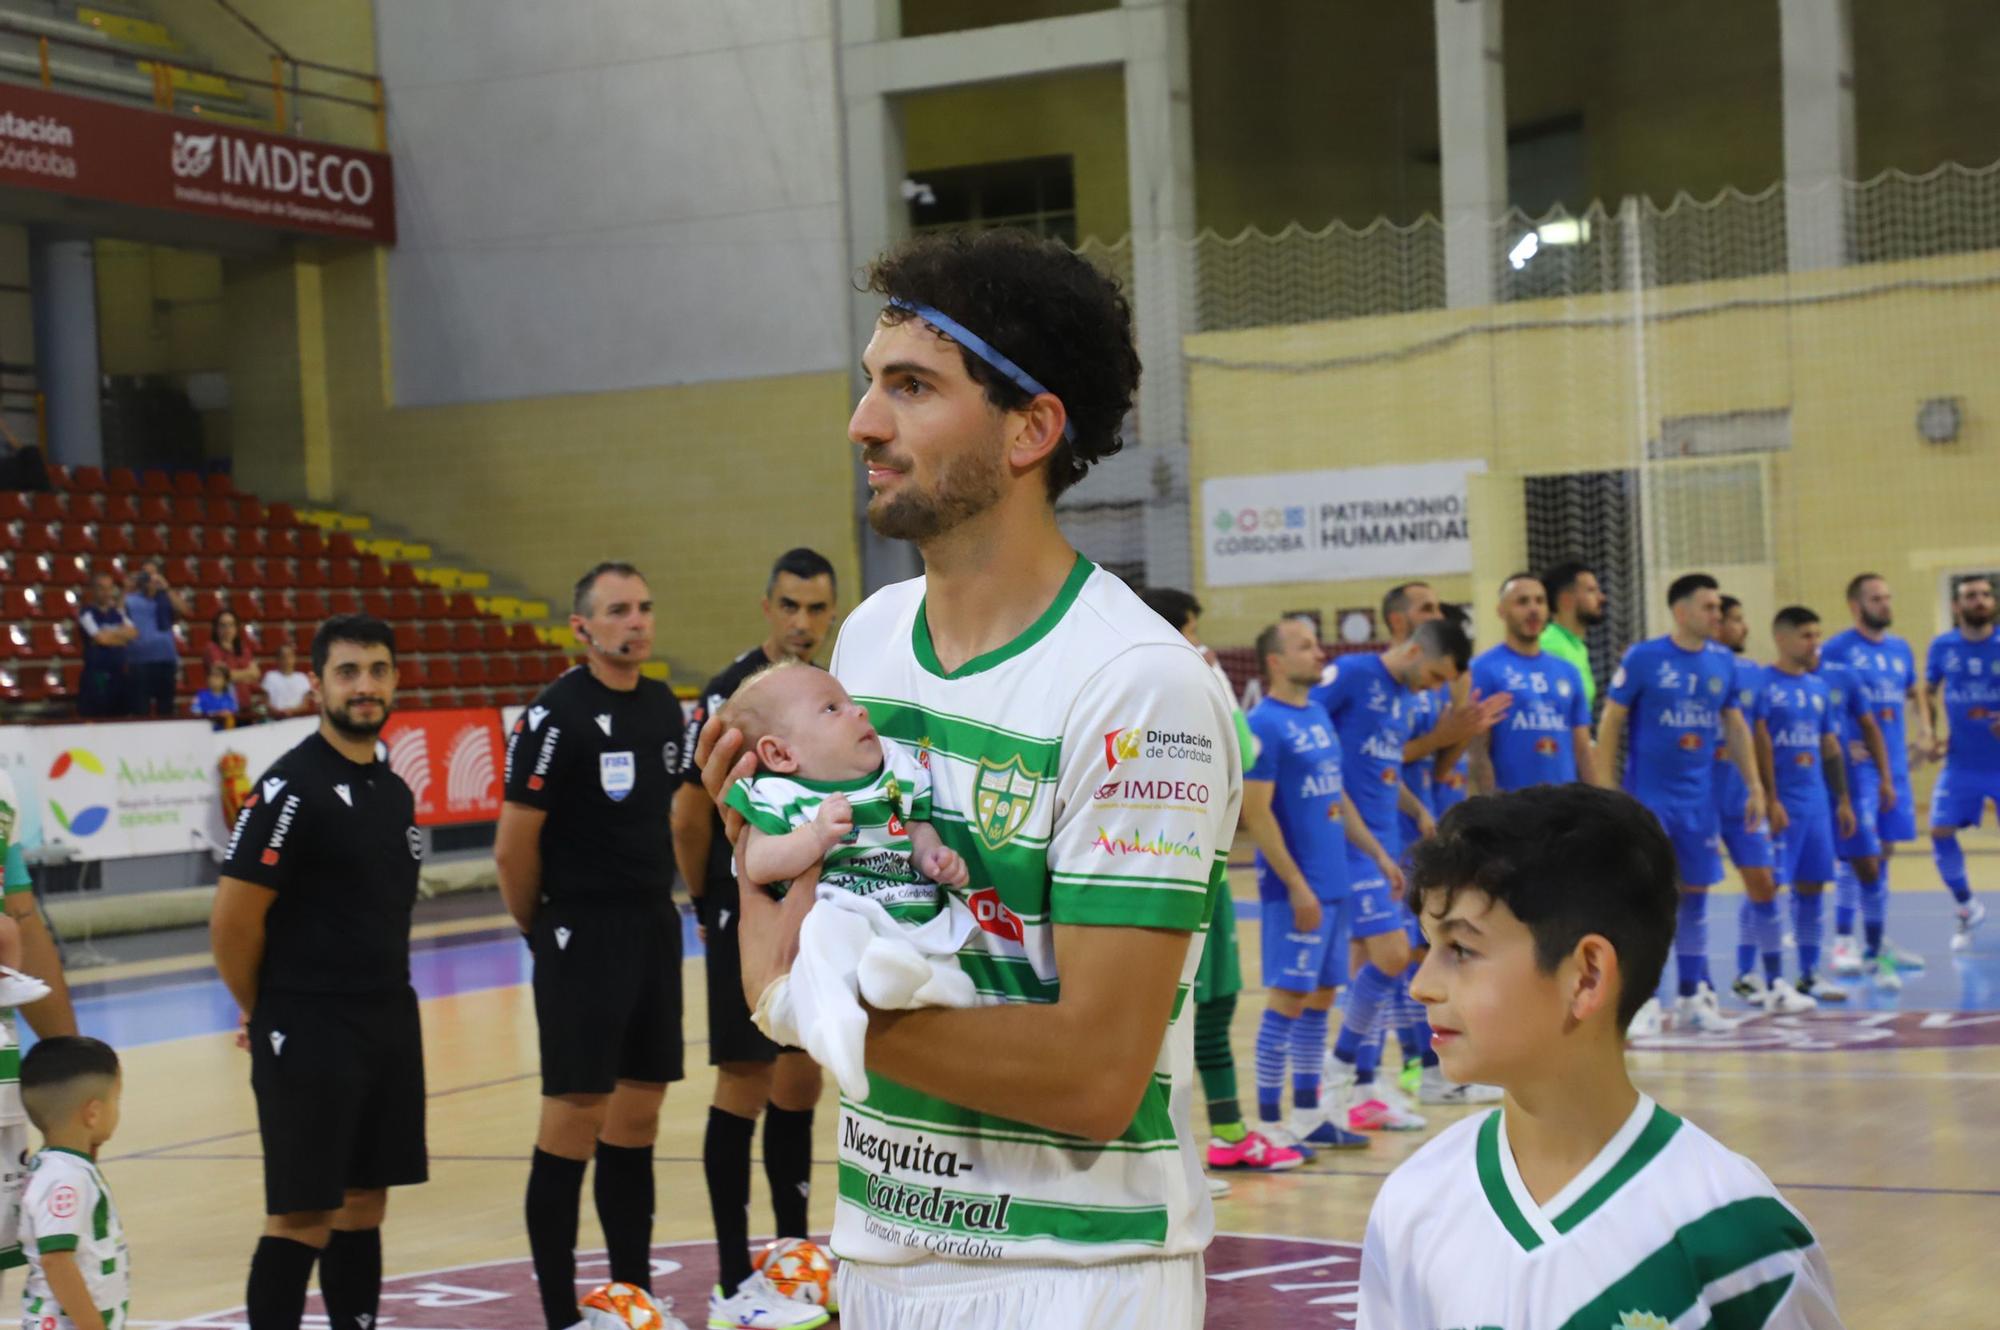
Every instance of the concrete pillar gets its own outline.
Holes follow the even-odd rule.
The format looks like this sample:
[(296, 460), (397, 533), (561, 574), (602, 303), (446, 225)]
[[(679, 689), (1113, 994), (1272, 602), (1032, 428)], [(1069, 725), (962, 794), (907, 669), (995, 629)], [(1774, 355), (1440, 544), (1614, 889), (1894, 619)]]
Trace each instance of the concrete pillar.
[[(900, 24), (900, 0), (839, 0), (838, 11), (845, 165), (846, 249), (849, 271), (854, 275), (906, 233), (908, 209), (900, 189), (906, 173), (900, 108), (893, 96), (880, 90), (877, 82), (849, 78), (849, 61), (858, 49), (896, 39)], [(868, 525), (865, 513), (870, 496), (864, 472), (856, 465), (853, 495), (864, 595), (886, 585), (918, 575), (922, 571), (920, 555), (912, 543), (879, 537)], [(857, 291), (849, 300), (849, 369), (853, 400), (857, 400), (866, 387), (859, 365), (883, 304), (879, 296)]]
[(1850, 257), (1847, 193), (1842, 182), (1856, 177), (1852, 39), (1849, 0), (1780, 0), (1783, 124), (1789, 269), (1799, 271), (1843, 265)]
[(1504, 247), (1493, 227), (1508, 207), (1502, 0), (1434, 0), (1439, 98), (1439, 120), (1446, 255), (1446, 301), (1451, 308), (1494, 304), (1498, 256)]
[(1137, 407), (1138, 440), (1151, 456), (1152, 491), (1145, 506), (1144, 545), (1148, 579), (1152, 584), (1188, 588), (1193, 586), (1183, 334), (1194, 325), (1193, 242), (1195, 214), (1187, 0), (1123, 0), (1126, 37), (1124, 75), (1135, 333), (1143, 368)]
[(58, 236), (36, 228), (30, 232), (30, 276), (37, 381), (47, 403), (48, 461), (70, 466), (104, 464), (101, 418), (101, 383), (93, 241)]

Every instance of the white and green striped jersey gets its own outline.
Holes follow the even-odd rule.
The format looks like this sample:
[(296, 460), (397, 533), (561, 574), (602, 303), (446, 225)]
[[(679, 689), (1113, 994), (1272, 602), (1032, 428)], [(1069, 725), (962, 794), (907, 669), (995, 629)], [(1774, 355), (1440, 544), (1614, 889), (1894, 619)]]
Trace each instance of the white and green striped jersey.
[(980, 925), (957, 957), (986, 1002), (1051, 1003), (1061, 993), (1054, 941), (1057, 926), (1154, 927), (1193, 933), (1153, 1077), (1126, 1132), (1104, 1145), (959, 1107), (874, 1075), (865, 1105), (842, 1100), (834, 1248), (846, 1260), (895, 1265), (933, 1259), (1098, 1263), (1203, 1251), (1214, 1223), (1190, 1128), (1192, 1049), (1190, 989), (1199, 965), (1210, 894), (1221, 886), (1241, 795), (1241, 764), (1225, 695), (1199, 654), (1119, 581), (1081, 558), (1049, 609), (1017, 639), (946, 673), (931, 646), (921, 578), (881, 590), (852, 613), (837, 642), (831, 668), (883, 735), (928, 768), (933, 786), (933, 829), (967, 860), (971, 885), (960, 894)]
[(1374, 1202), (1364, 1244), (1358, 1330), (1700, 1330), (1839, 1330), (1829, 1269), (1811, 1230), (1754, 1164), (1642, 1095), (1631, 1117), (1588, 1167), (1544, 1205), (1532, 1200), (1518, 1173), (1501, 1109), (1457, 1123), (1395, 1170)]
[(906, 824), (932, 820), (932, 786), (928, 770), (905, 747), (885, 740), (883, 765), (874, 774), (851, 781), (820, 781), (768, 771), (732, 787), (724, 801), (741, 812), (752, 827), (767, 835), (782, 835), (813, 822), (826, 798), (838, 793), (849, 800), (854, 826), (848, 838), (825, 854), (818, 882), (873, 899), (898, 921), (921, 924), (935, 918), (943, 908), (938, 886), (921, 875), (911, 862), (913, 847)]
[(51, 1252), (72, 1252), (108, 1330), (124, 1330), (129, 1312), (131, 1259), (122, 1224), (95, 1161), (77, 1152), (51, 1147), (36, 1154), (22, 1206), (22, 1238), (30, 1267), (23, 1297), (24, 1323), (48, 1330), (72, 1330), (72, 1321), (63, 1314), (47, 1283), (43, 1259)]
[[(16, 788), (8, 772), (0, 769), (0, 897), (32, 891), (33, 886), (21, 848), (14, 839), (20, 820)], [(0, 1126), (22, 1125), (28, 1122), (19, 1089), (20, 1056), (15, 1011), (0, 1007)]]

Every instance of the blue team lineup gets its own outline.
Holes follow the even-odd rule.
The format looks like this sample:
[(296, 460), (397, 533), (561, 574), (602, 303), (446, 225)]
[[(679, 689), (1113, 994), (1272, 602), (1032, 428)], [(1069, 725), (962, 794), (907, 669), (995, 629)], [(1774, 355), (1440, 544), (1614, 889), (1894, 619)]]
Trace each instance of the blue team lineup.
[[(1923, 839), (1954, 912), (1953, 951), (1967, 950), (1987, 911), (1970, 891), (1959, 837), (2000, 794), (2000, 650), (1992, 579), (1965, 575), (1951, 589), (1952, 626), (1919, 654), (1894, 629), (1893, 588), (1871, 571), (1853, 576), (1834, 624), (1803, 604), (1782, 607), (1768, 626), (1768, 663), (1740, 601), (1704, 572), (1679, 576), (1664, 593), (1671, 631), (1626, 647), (1600, 690), (1586, 642), (1608, 614), (1595, 570), (1575, 562), (1505, 578), (1494, 600), (1501, 640), (1474, 656), (1466, 616), (1420, 581), (1395, 586), (1380, 604), (1388, 648), (1329, 659), (1313, 619), (1301, 616), (1270, 623), (1256, 640), (1260, 698), (1248, 709), (1243, 827), (1254, 843), (1266, 1004), (1256, 1036), (1257, 1125), (1246, 1129), (1211, 1084), (1211, 1168), (1290, 1170), (1322, 1150), (1366, 1149), (1369, 1132), (1425, 1129), (1424, 1107), (1498, 1102), (1498, 1089), (1446, 1079), (1415, 975), (1428, 949), (1416, 914), (1402, 906), (1411, 853), (1465, 797), (1581, 781), (1629, 793), (1653, 815), (1671, 842), (1679, 888), (1671, 963), (1630, 1022), (1629, 1037), (1728, 1035), (1756, 1011), (1789, 1016), (1852, 1000), (1861, 985), (1892, 993), (1927, 961), (1888, 938), (1889, 874), (1897, 846)], [(1710, 959), (1709, 894), (1726, 880), (1725, 858), (1741, 877), (1733, 968), (1718, 981)], [(1924, 762), (1940, 764), (1929, 809), (1918, 808), (1910, 773)], [(1393, 1032), (1402, 1058), (1384, 1074), (1383, 1051)], [(1732, 990), (1750, 1011), (1732, 1016), (1720, 999)]]

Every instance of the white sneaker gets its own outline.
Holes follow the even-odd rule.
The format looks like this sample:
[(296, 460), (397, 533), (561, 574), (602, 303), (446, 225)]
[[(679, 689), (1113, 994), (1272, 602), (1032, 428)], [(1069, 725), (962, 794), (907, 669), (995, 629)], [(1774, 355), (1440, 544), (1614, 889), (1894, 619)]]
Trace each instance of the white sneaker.
[(1229, 1196), (1233, 1189), (1232, 1184), (1228, 1181), (1210, 1174), (1205, 1175), (1209, 1194), (1212, 1200), (1218, 1200)]
[(1649, 997), (1635, 1015), (1627, 1030), (1627, 1039), (1651, 1038), (1660, 1037), (1665, 1027), (1665, 1014), (1661, 1004), (1656, 996)]
[(1851, 995), (1847, 987), (1815, 975), (1808, 978), (1803, 978), (1797, 986), (1797, 990), (1821, 1002), (1846, 1002)]
[(711, 1330), (810, 1330), (828, 1324), (830, 1314), (823, 1308), (784, 1297), (762, 1273), (753, 1273), (726, 1299), (717, 1285), (709, 1296), (707, 1325)]
[(1739, 1021), (1721, 1015), (1718, 1004), (1714, 1004), (1712, 990), (1691, 996), (1684, 996), (1678, 999), (1675, 1012), (1675, 1028), (1706, 1034), (1724, 1034), (1734, 1032), (1738, 1027)]
[(1732, 985), (1732, 991), (1740, 998), (1753, 1006), (1764, 1006), (1769, 996), (1769, 989), (1762, 974), (1753, 971), (1739, 975)]
[(1817, 1009), (1819, 1003), (1815, 998), (1799, 991), (1786, 978), (1780, 977), (1770, 983), (1763, 1005), (1768, 1012), (1779, 1015), (1799, 1014)]
[(4, 966), (0, 966), (0, 1008), (13, 1008), (35, 1002), (49, 995), (52, 989), (42, 980)]
[(1505, 1097), (1500, 1087), (1480, 1084), (1458, 1084), (1447, 1079), (1440, 1066), (1432, 1065), (1423, 1069), (1419, 1098), (1421, 1105), (1472, 1106), (1498, 1103)]
[(1970, 950), (1972, 946), (1972, 933), (1985, 921), (1987, 910), (1984, 904), (1975, 898), (1958, 915), (1956, 927), (1950, 943), (1952, 951), (1961, 952)]
[(1852, 976), (1862, 974), (1863, 964), (1861, 949), (1853, 936), (1845, 936), (1836, 936), (1831, 952), (1831, 969), (1834, 974)]
[[(1926, 970), (1927, 962), (1923, 956), (1903, 949), (1885, 936), (1881, 945), (1879, 956), (1884, 958), (1898, 970), (1921, 971)], [(1984, 910), (1981, 906), (1978, 913), (1978, 919), (1984, 919)], [(1959, 949), (1954, 936), (1954, 950)], [(1965, 927), (1961, 920), (1961, 931)], [(1976, 922), (1972, 926), (1978, 926)]]
[(1314, 1157), (1313, 1147), (1304, 1144), (1289, 1122), (1260, 1121), (1255, 1129), (1271, 1146), (1299, 1154), (1309, 1163)]

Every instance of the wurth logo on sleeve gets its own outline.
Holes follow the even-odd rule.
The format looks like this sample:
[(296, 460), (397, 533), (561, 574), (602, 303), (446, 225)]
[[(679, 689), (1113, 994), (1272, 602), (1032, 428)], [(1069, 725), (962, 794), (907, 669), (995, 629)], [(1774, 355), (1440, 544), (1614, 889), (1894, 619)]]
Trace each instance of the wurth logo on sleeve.
[(280, 811), (267, 844), (260, 857), (261, 863), (268, 867), (279, 863), (281, 850), (288, 835), (300, 804), (300, 796), (296, 793), (287, 797)]
[(538, 791), (544, 788), (546, 776), (552, 763), (553, 754), (561, 733), (560, 726), (551, 725), (544, 736), (535, 765), (527, 783), (527, 788), (532, 791)]

